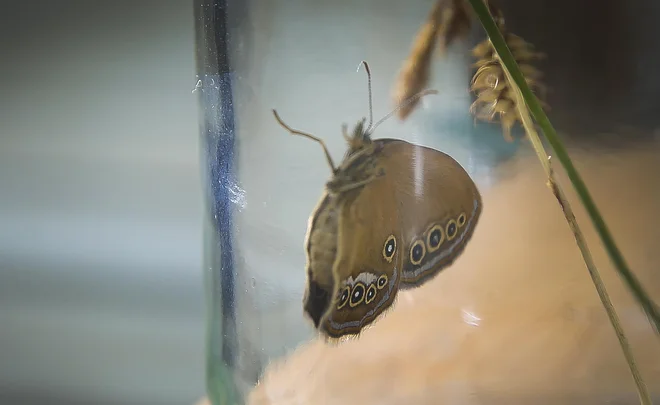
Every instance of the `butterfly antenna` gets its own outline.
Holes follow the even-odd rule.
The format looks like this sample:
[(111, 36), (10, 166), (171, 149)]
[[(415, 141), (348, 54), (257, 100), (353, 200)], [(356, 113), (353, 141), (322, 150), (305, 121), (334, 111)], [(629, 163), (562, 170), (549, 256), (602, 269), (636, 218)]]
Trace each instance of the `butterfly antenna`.
[(398, 111), (416, 100), (425, 96), (433, 94), (438, 94), (438, 90), (428, 89), (417, 93), (410, 97), (381, 119), (371, 128), (372, 132), (381, 124), (393, 115)]
[(371, 72), (369, 66), (367, 62), (363, 60), (357, 67), (357, 71), (359, 72), (361, 66), (364, 66), (365, 70), (367, 74), (368, 86), (368, 91), (369, 113), (369, 124), (364, 133), (369, 133), (371, 128), (373, 124), (373, 116), (372, 87)]
[(333, 173), (336, 173), (336, 168), (334, 164), (330, 154), (323, 140), (313, 135), (300, 131), (293, 129), (283, 122), (279, 116), (276, 110), (273, 109), (272, 111), (278, 123), (284, 128), (292, 134), (302, 136), (308, 138), (317, 142), (321, 145), (326, 156), (327, 161), (332, 170)]

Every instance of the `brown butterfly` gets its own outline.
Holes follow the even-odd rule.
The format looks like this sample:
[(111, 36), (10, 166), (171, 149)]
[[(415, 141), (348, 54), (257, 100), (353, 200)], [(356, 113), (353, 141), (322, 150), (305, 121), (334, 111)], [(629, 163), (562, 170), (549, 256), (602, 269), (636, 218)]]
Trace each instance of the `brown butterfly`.
[[(275, 120), (291, 133), (312, 139), (322, 146), (332, 173), (318, 204), (310, 216), (305, 244), (307, 283), (304, 299), (304, 310), (318, 330), (329, 338), (336, 338), (357, 334), (391, 307), (399, 290), (420, 286), (451, 264), (462, 252), (472, 236), (482, 210), (482, 200), (476, 185), (460, 164), (447, 154), (430, 148), (395, 139), (372, 139), (371, 135), (376, 127), (396, 111), (391, 113), (373, 126), (372, 113), (371, 76), (367, 62), (362, 62), (368, 72), (370, 121), (365, 129), (365, 118), (358, 123), (350, 137), (344, 124), (342, 130), (349, 147), (340, 165), (335, 166), (326, 146), (320, 138), (291, 128), (283, 122), (274, 109)], [(435, 92), (427, 91), (419, 94), (415, 98)]]

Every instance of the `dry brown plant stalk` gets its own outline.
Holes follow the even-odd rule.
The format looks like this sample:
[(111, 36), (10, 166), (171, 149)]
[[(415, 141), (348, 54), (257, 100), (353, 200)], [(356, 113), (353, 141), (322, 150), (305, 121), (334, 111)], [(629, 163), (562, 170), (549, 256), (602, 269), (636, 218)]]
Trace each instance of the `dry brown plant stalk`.
[[(449, 45), (455, 40), (466, 36), (471, 26), (472, 15), (471, 9), (464, 0), (437, 0), (413, 42), (412, 49), (401, 70), (393, 90), (393, 97), (395, 105), (399, 105), (424, 89), (430, 80), (433, 55), (436, 49), (441, 55)], [(399, 109), (397, 114), (400, 119), (406, 119), (418, 104), (419, 99)]]
[(535, 150), (539, 157), (546, 158), (543, 167), (548, 178), (547, 183), (558, 202), (573, 233), (591, 278), (612, 326), (614, 330), (638, 391), (641, 405), (652, 405), (651, 397), (646, 384), (638, 368), (633, 352), (599, 272), (596, 267), (582, 232), (578, 225), (573, 210), (560, 185), (556, 182), (550, 159), (542, 144), (534, 126), (532, 119), (521, 92), (504, 66), (501, 65), (505, 76), (504, 80), (510, 83), (512, 99), (516, 114)]
[[(572, 231), (594, 285), (616, 335), (638, 391), (641, 405), (651, 405), (650, 393), (637, 366), (632, 350), (599, 272), (595, 264), (573, 211), (561, 187), (556, 181), (549, 157), (539, 137), (521, 91), (502, 61), (489, 39), (476, 46), (472, 53), (479, 61), (474, 65), (478, 68), (472, 80), (471, 89), (478, 97), (470, 109), (477, 119), (492, 121), (498, 114), (505, 139), (512, 140), (510, 132), (516, 121), (521, 123), (541, 162), (547, 177), (547, 184), (558, 202)], [(521, 38), (506, 32), (502, 13), (491, 6), (491, 13), (495, 16), (494, 20), (530, 88), (545, 92), (545, 87), (539, 82), (542, 73), (531, 65), (530, 61), (545, 56), (537, 52)]]

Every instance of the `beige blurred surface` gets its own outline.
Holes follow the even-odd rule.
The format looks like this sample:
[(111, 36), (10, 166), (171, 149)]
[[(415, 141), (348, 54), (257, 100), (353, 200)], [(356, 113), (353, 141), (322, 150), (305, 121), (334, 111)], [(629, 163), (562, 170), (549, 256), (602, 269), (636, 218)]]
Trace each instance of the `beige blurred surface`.
[[(304, 404), (571, 403), (637, 403), (635, 389), (611, 326), (608, 322), (569, 229), (554, 198), (547, 189), (538, 162), (531, 156), (512, 161), (499, 170), (501, 179), (497, 186), (484, 192), (484, 213), (471, 245), (455, 265), (422, 288), (401, 294), (394, 310), (355, 340), (334, 347), (317, 340), (301, 346), (287, 357), (273, 361), (246, 402), (253, 405)], [(660, 205), (659, 148), (657, 142), (614, 154), (577, 152), (572, 155), (627, 260), (657, 302), (660, 298), (660, 226), (655, 209)], [(660, 396), (660, 339), (652, 333), (648, 323), (613, 270), (586, 215), (578, 205), (571, 188), (562, 178), (625, 328), (646, 381), (656, 397)]]

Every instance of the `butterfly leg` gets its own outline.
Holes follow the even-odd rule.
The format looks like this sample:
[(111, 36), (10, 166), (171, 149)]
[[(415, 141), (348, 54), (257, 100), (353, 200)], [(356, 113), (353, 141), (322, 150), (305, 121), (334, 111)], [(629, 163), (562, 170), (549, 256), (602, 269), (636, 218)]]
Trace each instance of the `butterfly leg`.
[(348, 128), (346, 124), (343, 124), (342, 127), (342, 134), (345, 140), (350, 144), (351, 140), (351, 138), (348, 133)]
[(382, 168), (379, 172), (368, 177), (367, 179), (343, 185), (333, 190), (334, 193), (338, 194), (353, 190), (362, 187), (379, 178), (386, 174)]

